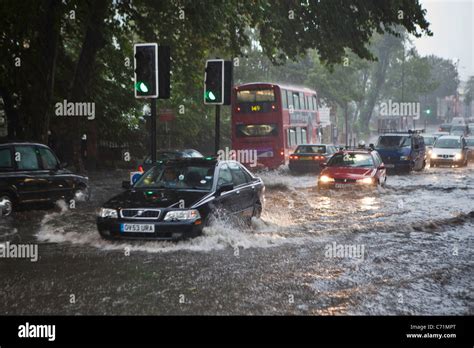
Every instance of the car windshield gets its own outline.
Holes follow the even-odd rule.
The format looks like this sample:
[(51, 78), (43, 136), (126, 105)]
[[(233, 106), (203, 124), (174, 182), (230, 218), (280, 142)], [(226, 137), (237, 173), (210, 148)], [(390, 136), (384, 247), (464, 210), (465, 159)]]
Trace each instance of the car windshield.
[(466, 142), (468, 146), (474, 146), (474, 138), (470, 138), (466, 139)]
[(434, 137), (429, 137), (423, 136), (425, 145), (430, 146), (432, 146), (434, 143), (436, 138)]
[(134, 188), (145, 189), (157, 188), (174, 189), (190, 189), (205, 190), (207, 191), (211, 189), (214, 177), (214, 164), (205, 165), (180, 163), (166, 166), (155, 166), (145, 173), (134, 186)]
[(461, 141), (459, 138), (455, 139), (440, 138), (439, 140), (438, 138), (434, 145), (435, 148), (461, 148)]
[(370, 154), (358, 153), (345, 153), (343, 154), (337, 154), (332, 157), (329, 161), (327, 166), (330, 167), (374, 167), (374, 162), (372, 157)]
[(306, 145), (304, 146), (300, 146), (296, 149), (295, 153), (299, 154), (304, 153), (309, 153), (322, 154), (326, 153), (326, 146), (323, 145), (319, 146)]
[(411, 145), (411, 140), (409, 136), (380, 136), (377, 143), (377, 148), (385, 149), (388, 148), (393, 148), (410, 147)]

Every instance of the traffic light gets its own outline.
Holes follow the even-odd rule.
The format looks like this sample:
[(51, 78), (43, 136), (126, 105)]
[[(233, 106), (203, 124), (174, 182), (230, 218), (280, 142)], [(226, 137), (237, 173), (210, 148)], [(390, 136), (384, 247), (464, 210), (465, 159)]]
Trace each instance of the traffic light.
[(155, 43), (134, 44), (134, 56), (135, 78), (135, 98), (158, 98), (158, 45)]
[(205, 76), (204, 97), (204, 104), (210, 104), (221, 105), (223, 104), (224, 84), (224, 60), (220, 59), (213, 60), (206, 60)]
[(431, 111), (429, 108), (425, 110), (425, 113), (428, 115), (432, 114), (431, 113)]
[(204, 104), (219, 105), (230, 105), (230, 100), (232, 84), (232, 61), (225, 61), (221, 59), (206, 60), (204, 92)]
[(170, 47), (168, 46), (161, 46), (161, 44), (158, 48), (158, 99), (170, 99), (170, 72), (171, 68)]

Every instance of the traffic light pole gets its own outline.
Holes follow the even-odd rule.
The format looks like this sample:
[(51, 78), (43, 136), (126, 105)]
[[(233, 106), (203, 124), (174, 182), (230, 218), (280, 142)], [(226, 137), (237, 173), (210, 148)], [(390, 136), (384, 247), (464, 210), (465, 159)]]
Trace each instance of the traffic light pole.
[(215, 154), (217, 155), (218, 152), (220, 147), (220, 105), (216, 105), (215, 127)]
[(157, 99), (152, 97), (151, 102), (151, 116), (150, 114), (151, 120), (150, 125), (151, 129), (150, 136), (151, 134), (150, 144), (151, 156), (151, 160), (154, 165), (156, 161), (157, 140), (156, 125), (156, 115)]

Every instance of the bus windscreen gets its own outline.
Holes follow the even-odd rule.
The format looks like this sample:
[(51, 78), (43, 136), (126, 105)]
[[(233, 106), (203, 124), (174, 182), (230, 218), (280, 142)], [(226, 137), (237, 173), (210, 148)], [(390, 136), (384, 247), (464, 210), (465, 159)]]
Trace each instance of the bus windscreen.
[(275, 102), (275, 94), (273, 89), (253, 89), (251, 90), (241, 90), (237, 91), (237, 103), (249, 103), (270, 102)]
[(245, 125), (237, 125), (237, 137), (251, 137), (270, 136), (274, 136), (278, 134), (278, 129), (276, 124), (249, 124)]

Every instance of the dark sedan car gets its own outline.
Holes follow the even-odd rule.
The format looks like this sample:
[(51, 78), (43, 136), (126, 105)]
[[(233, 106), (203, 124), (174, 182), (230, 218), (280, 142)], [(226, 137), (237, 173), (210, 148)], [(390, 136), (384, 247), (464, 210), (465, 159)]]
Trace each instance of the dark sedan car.
[[(171, 149), (167, 150), (158, 150), (157, 152), (155, 165), (162, 162), (168, 160), (180, 158), (202, 158), (203, 156), (199, 151), (192, 149), (185, 149), (181, 150), (175, 149)], [(151, 168), (155, 164), (152, 163), (151, 156), (147, 156), (142, 164), (138, 167), (138, 171), (145, 172)]]
[(289, 157), (289, 169), (293, 172), (297, 172), (316, 171), (320, 169), (320, 164), (326, 162), (337, 150), (334, 145), (320, 144), (306, 144), (304, 145), (299, 145), (296, 149), (294, 153)]
[(176, 240), (200, 235), (203, 228), (213, 216), (232, 215), (247, 220), (254, 216), (259, 217), (261, 213), (263, 204), (264, 185), (261, 179), (255, 176), (239, 163), (235, 161), (219, 161), (214, 158), (182, 158), (168, 161), (162, 165), (151, 168), (129, 189), (107, 201), (100, 210), (97, 222), (99, 233), (104, 238), (126, 238)]
[(89, 196), (88, 177), (74, 174), (65, 169), (51, 149), (45, 145), (33, 143), (6, 143), (0, 145), (0, 215), (7, 216), (11, 214), (15, 206), (25, 203), (36, 202), (53, 202), (60, 199), (69, 199), (80, 196), (86, 200)]

